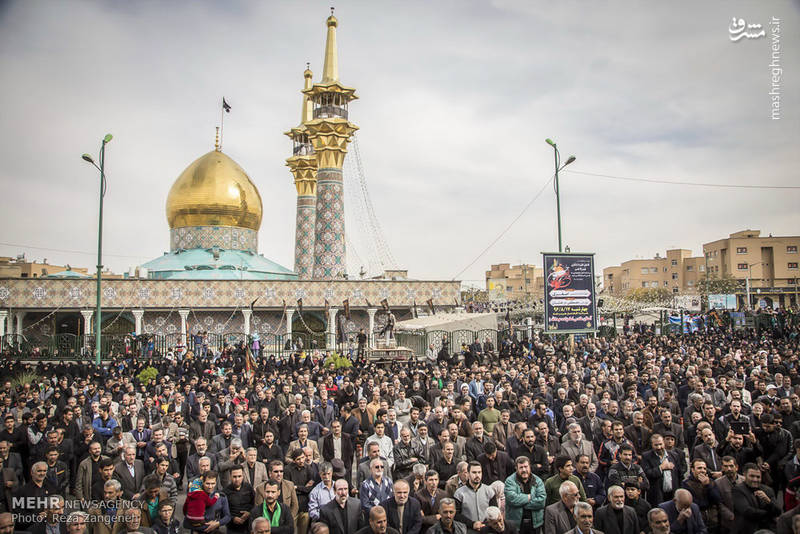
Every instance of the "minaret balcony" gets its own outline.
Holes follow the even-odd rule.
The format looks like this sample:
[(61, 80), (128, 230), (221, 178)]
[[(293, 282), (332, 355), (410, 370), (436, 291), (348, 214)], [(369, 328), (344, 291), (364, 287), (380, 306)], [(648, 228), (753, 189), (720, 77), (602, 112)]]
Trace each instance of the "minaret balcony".
[(323, 105), (319, 106), (316, 106), (313, 111), (313, 119), (324, 118), (341, 118), (348, 119), (348, 110), (346, 107), (334, 105)]

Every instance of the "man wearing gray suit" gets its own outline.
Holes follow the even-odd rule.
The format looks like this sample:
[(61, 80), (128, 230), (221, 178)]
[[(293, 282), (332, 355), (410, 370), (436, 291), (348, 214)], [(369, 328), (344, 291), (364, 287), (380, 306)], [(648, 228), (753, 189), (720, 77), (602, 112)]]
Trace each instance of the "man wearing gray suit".
[(113, 477), (120, 482), (123, 491), (122, 498), (129, 500), (137, 493), (142, 486), (143, 480), (145, 475), (143, 462), (136, 458), (136, 446), (128, 446), (124, 448), (123, 457), (123, 461), (117, 464), (114, 469)]
[(577, 486), (572, 481), (564, 481), (559, 488), (560, 501), (546, 507), (544, 517), (544, 534), (564, 534), (578, 526), (573, 513), (574, 507), (580, 497), (580, 493)]

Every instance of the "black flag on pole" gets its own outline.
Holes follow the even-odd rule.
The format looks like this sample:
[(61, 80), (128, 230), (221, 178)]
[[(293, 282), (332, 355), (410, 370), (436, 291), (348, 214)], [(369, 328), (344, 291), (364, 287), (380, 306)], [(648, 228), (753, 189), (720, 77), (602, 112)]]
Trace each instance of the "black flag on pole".
[(435, 308), (434, 306), (433, 299), (428, 299), (426, 303), (427, 303), (429, 309), (432, 315), (435, 315)]
[(303, 310), (303, 307), (302, 298), (301, 298), (297, 300), (297, 306), (300, 314), (302, 314)]
[(227, 113), (228, 113), (231, 111), (231, 107), (226, 101), (224, 97), (223, 96), (222, 106), (223, 110)]
[(349, 299), (345, 299), (343, 302), (344, 314), (347, 320), (351, 320), (351, 315), (350, 308)]
[(384, 310), (388, 312), (389, 311), (389, 307), (388, 300), (384, 298), (385, 299), (382, 299), (380, 303)]

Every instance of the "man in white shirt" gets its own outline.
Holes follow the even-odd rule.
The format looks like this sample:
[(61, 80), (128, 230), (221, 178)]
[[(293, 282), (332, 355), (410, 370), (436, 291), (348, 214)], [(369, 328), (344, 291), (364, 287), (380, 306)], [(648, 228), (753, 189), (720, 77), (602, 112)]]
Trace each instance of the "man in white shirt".
[(394, 447), (393, 439), (386, 435), (385, 434), (385, 426), (382, 421), (378, 420), (374, 426), (375, 433), (367, 438), (364, 449), (371, 442), (375, 442), (379, 444), (381, 457), (386, 458), (388, 466), (388, 471), (390, 471), (394, 463), (393, 451)]

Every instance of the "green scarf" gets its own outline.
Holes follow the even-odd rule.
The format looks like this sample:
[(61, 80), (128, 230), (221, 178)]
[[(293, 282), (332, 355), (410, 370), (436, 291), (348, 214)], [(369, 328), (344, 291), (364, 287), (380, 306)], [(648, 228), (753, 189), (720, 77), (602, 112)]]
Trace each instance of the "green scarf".
[(263, 512), (263, 516), (269, 519), (271, 527), (278, 527), (280, 519), (281, 513), (281, 508), (280, 503), (276, 503), (276, 508), (274, 513), (270, 518), (269, 511), (265, 500), (262, 506)]

